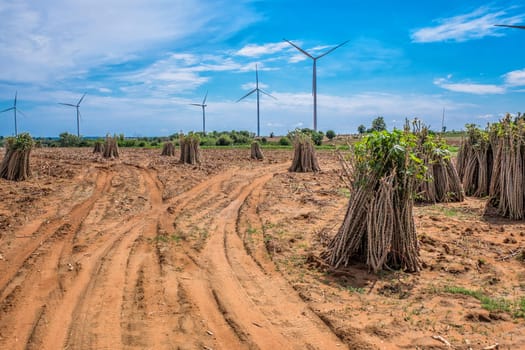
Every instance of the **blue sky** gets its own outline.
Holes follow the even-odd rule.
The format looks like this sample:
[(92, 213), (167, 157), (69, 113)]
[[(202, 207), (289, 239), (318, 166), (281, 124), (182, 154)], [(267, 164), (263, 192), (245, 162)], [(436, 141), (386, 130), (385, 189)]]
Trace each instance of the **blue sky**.
[[(200, 103), (208, 90), (206, 117), (207, 130), (257, 130), (255, 95), (235, 103), (255, 85), (255, 64), (259, 67), (260, 87), (277, 98), (261, 97), (261, 134), (283, 134), (297, 127), (312, 127), (312, 61), (282, 40), (289, 39), (315, 56), (346, 40), (350, 42), (318, 60), (318, 129), (332, 129), (339, 133), (354, 133), (360, 123), (369, 126), (374, 117), (383, 116), (388, 127), (401, 126), (404, 119), (418, 117), (435, 129), (440, 129), (443, 107), (447, 129), (462, 129), (465, 123), (485, 124), (497, 120), (506, 113), (525, 112), (525, 30), (493, 27), (496, 23), (525, 24), (525, 5), (520, 1), (382, 1), (303, 1), (147, 0), (92, 0), (60, 1), (0, 0), (0, 110), (12, 107), (14, 94), (18, 91), (19, 131), (27, 131), (36, 136), (55, 136), (64, 131), (76, 133), (76, 110), (57, 103), (76, 103), (83, 93), (88, 93), (81, 105), (81, 134), (87, 137), (121, 132), (128, 136), (168, 135), (177, 132), (200, 131), (202, 127), (202, 109), (189, 103)], [(14, 135), (13, 114), (8, 112), (0, 114), (0, 136)]]

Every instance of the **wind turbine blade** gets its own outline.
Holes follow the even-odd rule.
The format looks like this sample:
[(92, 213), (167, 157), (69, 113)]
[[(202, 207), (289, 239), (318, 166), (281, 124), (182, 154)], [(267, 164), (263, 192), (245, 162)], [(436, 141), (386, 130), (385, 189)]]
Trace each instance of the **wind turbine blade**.
[(335, 50), (340, 47), (344, 45), (350, 41), (348, 40), (338, 45), (324, 53), (319, 56), (316, 57), (316, 59), (318, 59), (322, 57), (327, 55)]
[(208, 94), (208, 91), (207, 91), (202, 103), (202, 105), (205, 105)]
[(27, 118), (28, 117), (24, 112), (19, 109), (17, 109), (17, 113), (19, 113), (23, 116)]
[(16, 109), (17, 101), (17, 91), (15, 91), (14, 106)]
[(58, 103), (58, 104), (67, 106), (76, 107), (78, 106), (72, 104), (66, 103)]
[(516, 28), (521, 29), (525, 29), (525, 26), (519, 25), (504, 25), (496, 24), (495, 26), (501, 27)]
[(81, 105), (80, 104), (83, 100), (86, 95), (86, 94), (85, 92), (77, 104), (77, 105)]
[(258, 75), (258, 68), (256, 63), (256, 88), (258, 88), (258, 80), (259, 82)]
[(12, 107), (5, 109), (1, 111), (0, 112), (1, 113), (9, 111), (15, 109), (15, 107)]
[(190, 104), (188, 105), (190, 105), (202, 107), (202, 104), (192, 103)]
[(236, 101), (236, 103), (239, 102), (250, 95), (257, 91), (257, 89), (254, 89), (248, 93)]
[(261, 89), (259, 89), (259, 91), (268, 96), (276, 100), (277, 100), (277, 98), (268, 93)]
[(283, 40), (287, 42), (301, 52), (307, 56), (313, 59), (316, 59), (313, 56), (301, 48), (290, 41), (286, 39), (283, 38)]

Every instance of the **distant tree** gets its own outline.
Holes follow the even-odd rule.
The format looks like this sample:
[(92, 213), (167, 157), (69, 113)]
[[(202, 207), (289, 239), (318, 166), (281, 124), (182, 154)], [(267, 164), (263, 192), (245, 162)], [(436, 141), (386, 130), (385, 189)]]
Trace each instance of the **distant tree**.
[(216, 145), (219, 146), (227, 146), (232, 144), (233, 142), (232, 138), (226, 133), (220, 135), (216, 142)]
[(281, 137), (279, 140), (279, 145), (286, 146), (288, 146), (292, 144), (289, 138), (287, 137)]
[(329, 130), (327, 131), (326, 132), (326, 136), (329, 140), (333, 140), (331, 139), (335, 138), (336, 134), (333, 130)]
[(304, 129), (297, 129), (289, 133), (288, 136), (289, 139), (294, 139), (295, 135), (299, 133), (305, 134), (309, 136), (310, 136), (315, 145), (321, 145), (324, 137), (324, 133), (321, 131), (316, 131), (312, 129), (306, 128), (302, 128)]
[(379, 116), (372, 121), (370, 132), (371, 131), (381, 131), (386, 130), (386, 124), (383, 117), (381, 116)]
[(75, 135), (67, 133), (69, 132), (64, 132), (59, 135), (59, 139), (58, 141), (60, 146), (63, 147), (78, 147), (80, 144), (80, 138)]
[(357, 130), (359, 134), (362, 134), (366, 133), (366, 127), (362, 124), (358, 126)]

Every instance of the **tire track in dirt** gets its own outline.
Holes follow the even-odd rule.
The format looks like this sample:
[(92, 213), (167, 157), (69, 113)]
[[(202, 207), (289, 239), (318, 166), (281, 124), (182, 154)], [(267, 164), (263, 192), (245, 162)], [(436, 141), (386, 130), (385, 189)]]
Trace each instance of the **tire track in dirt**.
[(108, 173), (103, 171), (98, 173), (94, 189), (92, 195), (83, 202), (74, 206), (68, 214), (60, 217), (49, 220), (32, 222), (19, 230), (19, 235), (23, 237), (33, 237), (28, 241), (24, 242), (24, 246), (20, 249), (13, 249), (13, 254), (6, 254), (5, 259), (10, 262), (0, 273), (0, 294), (2, 294), (5, 288), (13, 277), (20, 269), (24, 263), (33, 253), (40, 246), (63, 225), (67, 222), (71, 227), (72, 231), (79, 228), (78, 227), (102, 192), (107, 188), (110, 180)]
[[(220, 347), (230, 343), (232, 330), (237, 339), (236, 345), (229, 348), (268, 349), (272, 348), (287, 349), (318, 349), (335, 348), (343, 344), (304, 303), (280, 275), (263, 270), (246, 251), (243, 243), (236, 231), (240, 207), (250, 195), (261, 190), (265, 183), (271, 179), (274, 171), (284, 171), (284, 165), (269, 167), (263, 176), (260, 170), (239, 170), (232, 173), (233, 178), (217, 178), (213, 180), (223, 182), (220, 188), (233, 190), (228, 196), (227, 205), (221, 208), (206, 224), (212, 231), (198, 259), (201, 269), (195, 269), (187, 279), (182, 282), (191, 292), (194, 302), (213, 326), (218, 328), (221, 335), (216, 337), (216, 342)], [(202, 204), (197, 195), (187, 210), (196, 210)], [(225, 193), (215, 192), (216, 198), (221, 198)], [(217, 309), (224, 320), (218, 319), (216, 313)], [(208, 187), (216, 189), (217, 185)], [(224, 325), (231, 329), (224, 329)]]
[[(165, 303), (155, 301), (163, 295), (162, 287), (157, 287), (160, 277), (160, 268), (157, 264), (158, 259), (152, 245), (158, 229), (158, 218), (163, 209), (161, 195), (162, 191), (154, 173), (150, 170), (119, 166), (115, 169), (104, 171), (104, 181), (97, 181), (96, 189), (88, 201), (76, 207), (63, 218), (68, 221), (54, 233), (50, 230), (43, 244), (30, 253), (31, 262), (26, 258), (23, 268), (15, 272), (16, 281), (5, 299), (2, 317), (12, 316), (8, 323), (9, 327), (3, 328), (0, 319), (0, 348), (53, 349), (62, 348), (64, 344), (71, 348), (122, 348), (128, 334), (120, 326), (127, 323), (132, 327), (134, 320), (139, 320), (141, 342), (134, 342), (137, 346), (143, 348), (144, 343), (155, 348), (171, 348), (166, 339), (170, 322), (179, 320), (174, 317), (165, 317), (173, 313), (169, 310), (159, 310)], [(147, 200), (147, 207), (134, 214), (115, 217), (107, 214), (119, 197), (119, 192), (133, 192), (130, 188), (121, 189), (121, 183), (131, 182), (136, 197)], [(135, 294), (132, 304), (137, 310), (146, 305), (145, 311), (130, 318), (126, 314), (126, 292)], [(145, 314), (152, 320), (142, 323)], [(23, 300), (40, 300), (27, 304)], [(156, 336), (159, 328), (162, 340)], [(149, 316), (159, 314), (157, 318)]]
[[(155, 265), (156, 259), (151, 244), (157, 234), (158, 216), (162, 208), (161, 190), (158, 184), (148, 170), (138, 167), (134, 168), (127, 166), (126, 171), (132, 172), (138, 180), (136, 189), (140, 198), (146, 198), (148, 207), (136, 214), (129, 220), (131, 224), (120, 236), (111, 247), (95, 260), (101, 262), (77, 308), (66, 345), (76, 349), (102, 348), (142, 347), (146, 344), (155, 348), (161, 348), (162, 342), (155, 334), (165, 335), (166, 331), (161, 326), (167, 322), (160, 322), (151, 327), (150, 322), (155, 322), (153, 315), (161, 313), (158, 309), (159, 304), (155, 302), (156, 296), (163, 293), (156, 288), (161, 269)], [(140, 333), (139, 338), (133, 333)], [(158, 330), (152, 333), (151, 328)]]
[[(91, 196), (68, 211), (62, 207), (63, 217), (42, 225), (35, 235), (40, 239), (17, 258), (18, 266), (13, 266), (9, 277), (1, 276), (4, 280), (0, 316), (0, 348), (19, 349), (121, 349), (174, 349), (269, 349), (330, 348), (340, 341), (308, 309), (278, 272), (254, 260), (247, 252), (240, 237), (239, 226), (242, 206), (253, 213), (262, 188), (275, 172), (285, 171), (285, 164), (259, 166), (254, 168), (231, 168), (198, 184), (187, 191), (164, 202), (162, 198), (163, 189), (156, 170), (114, 162), (111, 166), (96, 169), (98, 176)], [(201, 236), (187, 233), (196, 229), (206, 233)]]
[[(83, 202), (74, 206), (67, 215), (52, 219), (41, 224), (38, 230), (34, 234), (35, 238), (27, 242), (25, 246), (9, 257), (10, 263), (0, 276), (2, 304), (0, 312), (0, 347), (10, 348), (13, 342), (19, 346), (27, 341), (29, 349), (31, 344), (36, 342), (35, 336), (39, 322), (45, 322), (46, 306), (42, 296), (54, 291), (58, 285), (58, 271), (60, 267), (60, 255), (66, 240), (70, 241), (95, 202), (107, 187), (110, 177), (106, 172), (100, 172), (97, 177), (93, 194)], [(2, 320), (8, 321), (9, 326), (5, 325)], [(22, 228), (21, 232), (25, 232), (28, 228)]]

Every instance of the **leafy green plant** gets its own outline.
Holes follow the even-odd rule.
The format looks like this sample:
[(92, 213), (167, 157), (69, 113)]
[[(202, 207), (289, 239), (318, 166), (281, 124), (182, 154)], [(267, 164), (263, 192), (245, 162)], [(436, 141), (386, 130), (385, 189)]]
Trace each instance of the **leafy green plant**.
[(413, 271), (419, 271), (421, 267), (415, 226), (412, 213), (413, 201), (417, 184), (423, 176), (424, 168), (421, 159), (416, 156), (417, 144), (413, 133), (397, 130), (391, 131), (376, 131), (366, 136), (354, 145), (354, 151), (348, 167), (354, 168), (350, 178), (350, 199), (346, 216), (338, 232), (330, 242), (325, 255), (329, 264), (336, 267), (345, 266), (356, 260), (364, 262), (376, 273), (385, 267)]
[(290, 146), (292, 144), (291, 140), (287, 137), (281, 137), (279, 141), (279, 145), (284, 146)]
[(233, 142), (232, 138), (228, 135), (226, 134), (222, 134), (224, 135), (220, 135), (216, 142), (216, 145), (219, 146), (228, 146), (232, 144)]
[(471, 290), (463, 287), (457, 286), (446, 286), (442, 291), (453, 294), (459, 294), (473, 297), (481, 302), (481, 307), (489, 311), (496, 311), (511, 312), (512, 308), (512, 302), (504, 298), (492, 298), (486, 295), (480, 290)]
[(372, 121), (371, 128), (367, 131), (369, 132), (378, 131), (382, 131), (386, 130), (386, 124), (383, 117), (382, 116), (378, 116)]
[(78, 147), (80, 144), (81, 138), (75, 135), (71, 134), (68, 133), (68, 132), (64, 132), (59, 135), (59, 143), (60, 147)]
[(331, 139), (335, 138), (336, 134), (333, 130), (329, 130), (327, 131), (326, 132), (326, 136), (329, 140), (333, 140)]

